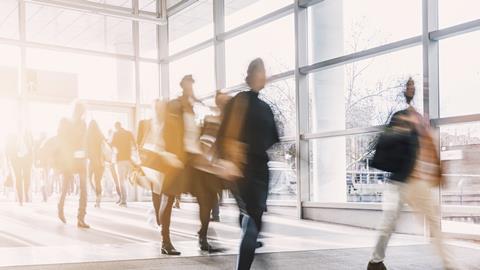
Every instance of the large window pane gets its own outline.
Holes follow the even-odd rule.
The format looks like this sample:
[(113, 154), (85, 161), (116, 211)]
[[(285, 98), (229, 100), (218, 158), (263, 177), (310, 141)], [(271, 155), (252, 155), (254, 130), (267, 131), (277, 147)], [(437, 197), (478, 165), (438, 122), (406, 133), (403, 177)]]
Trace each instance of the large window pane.
[(295, 92), (295, 83), (294, 78), (292, 78), (268, 84), (265, 89), (261, 91), (260, 97), (270, 105), (275, 116), (277, 126), (279, 130), (280, 136), (294, 136), (296, 131), (296, 115)]
[(48, 95), (59, 98), (77, 98), (98, 100), (135, 102), (134, 79), (134, 65), (132, 61), (122, 60), (109, 57), (101, 57), (70, 53), (56, 52), (48, 50), (34, 49), (27, 49), (27, 66), (34, 74), (29, 78), (34, 82), (30, 84), (38, 95)]
[(480, 19), (480, 1), (476, 0), (439, 0), (439, 22), (440, 28), (443, 28), (470, 21)]
[(376, 170), (369, 166), (370, 159), (373, 155), (376, 135), (359, 135), (357, 136), (337, 137), (314, 140), (310, 141), (310, 155), (311, 159), (310, 168), (311, 172), (310, 179), (310, 199), (314, 202), (340, 203), (345, 202), (381, 202), (384, 187), (384, 183), (388, 177), (387, 173)]
[(37, 137), (41, 135), (45, 135), (47, 137), (55, 136), (61, 119), (66, 117), (70, 117), (72, 110), (72, 105), (68, 103), (35, 102), (28, 102), (28, 119), (29, 121), (28, 126), (35, 137)]
[(233, 86), (244, 82), (248, 65), (250, 61), (257, 57), (262, 57), (266, 64), (269, 75), (276, 74), (294, 69), (295, 59), (294, 30), (293, 14), (235, 37), (226, 41), (226, 74), (228, 86)]
[(471, 33), (440, 41), (440, 112), (442, 117), (480, 113), (480, 106), (478, 106), (478, 101), (480, 97), (480, 68), (478, 64), (480, 61), (480, 54), (478, 54), (478, 44), (480, 44), (480, 31)]
[(158, 64), (146, 63), (140, 62), (140, 95), (141, 103), (150, 105), (154, 99), (158, 98), (160, 93)]
[(422, 15), (422, 1), (414, 0), (393, 1), (375, 0), (345, 0), (341, 1), (333, 0), (327, 0), (309, 8), (309, 62), (312, 63), (321, 61), (360, 51), (377, 46), (385, 44), (414, 36), (421, 35)]
[(169, 47), (170, 55), (193, 46), (203, 41), (213, 38), (213, 0), (199, 0), (187, 8), (169, 18), (169, 39), (170, 45)]
[(140, 56), (146, 58), (148, 58), (157, 59), (158, 55), (156, 36), (156, 25), (147, 23), (140, 23), (139, 25), (140, 39), (139, 41), (140, 45)]
[(139, 0), (139, 9), (144, 11), (155, 12), (156, 12), (156, 0)]
[(472, 123), (450, 125), (440, 127), (441, 147), (441, 155), (445, 182), (442, 186), (441, 199), (442, 197), (442, 227), (444, 231), (452, 233), (473, 234), (480, 235), (480, 219), (478, 215), (480, 211), (480, 174), (478, 169), (478, 165), (480, 161), (480, 123), (476, 122)]
[(270, 160), (268, 164), (270, 173), (269, 198), (271, 200), (296, 200), (297, 189), (296, 168), (295, 166), (296, 162), (296, 153), (295, 142), (285, 142), (274, 145), (269, 151)]
[(96, 3), (105, 4), (122, 7), (129, 8), (133, 7), (132, 6), (132, 0), (87, 0)]
[(0, 98), (5, 96), (12, 97), (17, 96), (19, 88), (18, 79), (20, 60), (20, 51), (18, 47), (4, 45), (0, 45)]
[(313, 73), (309, 76), (310, 86), (310, 127), (313, 132), (322, 132), (356, 128), (361, 128), (386, 124), (392, 113), (406, 106), (403, 93), (407, 79), (411, 77), (415, 80), (416, 96), (413, 104), (419, 112), (423, 111), (422, 93), (423, 88), (422, 75), (422, 51), (420, 46), (392, 53)]
[(207, 48), (193, 54), (170, 63), (170, 95), (172, 98), (181, 94), (181, 89), (179, 84), (184, 75), (192, 74), (195, 80), (194, 89), (195, 93), (198, 97), (215, 91), (214, 58), (214, 51), (212, 46)]
[(131, 21), (127, 20), (88, 13), (53, 7), (34, 4), (27, 4), (26, 7), (27, 40), (32, 41), (84, 49), (103, 51), (124, 54), (133, 54), (132, 29)]
[(2, 0), (0, 3), (0, 37), (11, 38), (18, 38), (18, 0)]
[[(17, 100), (13, 99), (6, 99), (0, 97), (0, 122), (2, 123), (2, 127), (0, 130), (0, 150), (5, 146), (6, 140), (9, 134), (16, 131), (19, 127), (18, 125), (19, 119), (18, 117), (19, 113), (19, 109), (17, 104)], [(6, 152), (1, 152), (4, 153)]]
[(226, 16), (225, 21), (225, 25), (226, 31), (230, 30), (265, 15), (290, 4), (293, 4), (293, 0), (229, 0), (225, 0), (225, 12)]

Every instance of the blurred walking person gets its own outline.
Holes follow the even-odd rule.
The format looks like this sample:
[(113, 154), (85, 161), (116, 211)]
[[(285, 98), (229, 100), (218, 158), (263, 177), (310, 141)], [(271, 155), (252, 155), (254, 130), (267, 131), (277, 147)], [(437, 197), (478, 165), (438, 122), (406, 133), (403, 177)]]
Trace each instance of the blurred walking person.
[(180, 135), (176, 133), (179, 129), (171, 127), (176, 123), (170, 119), (171, 117), (167, 103), (161, 100), (155, 100), (153, 104), (154, 115), (152, 119), (143, 120), (139, 122), (137, 141), (141, 162), (137, 178), (144, 177), (149, 182), (141, 185), (152, 190), (152, 201), (155, 213), (157, 225), (161, 226), (162, 244), (161, 250), (162, 254), (171, 255), (179, 255), (182, 253), (173, 246), (170, 235), (170, 228), (172, 209), (176, 195), (181, 194), (174, 190), (179, 183), (175, 181), (179, 170), (183, 169), (183, 162), (174, 154), (179, 152), (175, 149), (176, 145), (172, 140)]
[(221, 153), (221, 157), (233, 163), (242, 176), (232, 184), (232, 191), (237, 201), (240, 211), (240, 220), (242, 231), (242, 237), (236, 269), (241, 270), (250, 269), (254, 259), (255, 249), (259, 246), (258, 237), (262, 227), (262, 216), (266, 209), (269, 181), (268, 157), (267, 150), (279, 141), (279, 136), (273, 113), (269, 105), (259, 98), (259, 94), (266, 84), (266, 72), (263, 60), (258, 57), (249, 64), (247, 72), (246, 82), (251, 91), (242, 92), (236, 95), (226, 107), (224, 119), (219, 132), (218, 143)]
[(115, 154), (116, 166), (116, 171), (118, 178), (120, 189), (120, 201), (119, 206), (123, 207), (127, 207), (127, 184), (128, 178), (132, 169), (132, 150), (136, 149), (136, 143), (133, 134), (129, 131), (123, 128), (120, 122), (115, 122), (115, 132), (113, 135), (111, 144), (114, 149)]
[(452, 260), (443, 242), (440, 225), (439, 206), (432, 196), (432, 188), (440, 186), (442, 178), (439, 155), (433, 138), (432, 131), (425, 119), (416, 110), (411, 104), (415, 94), (415, 83), (410, 77), (406, 84), (405, 96), (408, 108), (394, 114), (384, 133), (379, 137), (375, 155), (372, 162), (373, 167), (392, 173), (384, 196), (384, 215), (382, 224), (380, 228), (380, 234), (370, 261), (367, 270), (383, 270), (387, 269), (384, 263), (385, 255), (389, 240), (394, 230), (402, 208), (405, 203), (425, 217), (433, 237), (433, 243), (442, 259), (446, 269), (454, 269)]
[(7, 162), (8, 161), (12, 169), (15, 180), (15, 188), (16, 190), (18, 203), (22, 206), (26, 202), (30, 202), (30, 190), (31, 176), (33, 164), (33, 139), (30, 133), (24, 130), (22, 130), (18, 135), (10, 134), (7, 140), (6, 151)]
[(75, 180), (75, 176), (78, 176), (79, 200), (79, 205), (77, 219), (77, 227), (86, 229), (91, 227), (85, 221), (87, 202), (87, 181), (86, 177), (87, 171), (87, 165), (86, 144), (87, 126), (85, 120), (86, 109), (83, 103), (77, 102), (74, 106), (72, 118), (66, 119), (62, 119), (60, 123), (58, 134), (60, 145), (59, 155), (60, 169), (63, 178), (60, 199), (58, 205), (58, 217), (63, 223), (67, 223), (64, 213), (64, 207), (66, 196), (71, 186)]
[(93, 177), (96, 196), (95, 207), (100, 207), (101, 200), (102, 196), (102, 181), (104, 173), (105, 165), (105, 159), (103, 149), (106, 140), (101, 131), (98, 124), (95, 120), (91, 120), (88, 127), (87, 132), (87, 146), (88, 168), (88, 177), (91, 182)]

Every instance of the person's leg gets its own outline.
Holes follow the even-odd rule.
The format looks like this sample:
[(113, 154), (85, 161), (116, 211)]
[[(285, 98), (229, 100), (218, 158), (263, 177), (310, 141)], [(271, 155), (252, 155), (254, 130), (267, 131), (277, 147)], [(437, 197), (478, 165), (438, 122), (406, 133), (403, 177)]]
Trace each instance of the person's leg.
[(155, 213), (156, 221), (158, 226), (162, 225), (161, 224), (160, 213), (161, 200), (162, 196), (161, 195), (156, 193), (152, 191), (152, 201)]
[(242, 224), (242, 237), (239, 254), (237, 261), (237, 270), (249, 270), (254, 260), (255, 252), (257, 246), (257, 242), (261, 227), (262, 221), (263, 210), (259, 209), (249, 209), (248, 214), (244, 214), (241, 220)]
[(220, 220), (220, 215), (219, 217), (220, 211), (220, 206), (221, 196), (221, 192), (217, 194), (216, 193), (215, 198), (214, 205), (213, 205), (211, 213), (211, 220), (215, 222), (219, 222)]
[(26, 202), (30, 202), (30, 187), (31, 181), (32, 165), (33, 164), (28, 161), (26, 161), (22, 169), (22, 173), (24, 181), (24, 186), (23, 184), (24, 191), (23, 189), (24, 195), (24, 201)]
[(86, 211), (87, 205), (87, 201), (88, 197), (86, 173), (86, 168), (85, 166), (81, 166), (78, 172), (79, 182), (79, 194), (80, 192), (79, 201), (79, 206), (77, 220), (78, 218), (78, 226), (82, 228), (89, 228), (89, 227), (85, 222)]
[(73, 180), (73, 176), (71, 173), (63, 172), (60, 178), (60, 182), (61, 192), (58, 205), (58, 216), (60, 220), (64, 223), (66, 223), (66, 219), (64, 215), (64, 207), (66, 196), (70, 186), (70, 182)]
[(171, 241), (170, 234), (170, 226), (172, 210), (175, 198), (175, 196), (166, 195), (162, 194), (162, 197), (160, 211), (160, 216), (162, 227), (161, 232), (162, 230), (162, 253), (169, 255), (180, 255), (181, 253), (175, 249)]
[(117, 172), (119, 180), (121, 194), (121, 198), (120, 205), (125, 206), (126, 206), (127, 198), (127, 186), (126, 184), (128, 176), (129, 169), (128, 168), (129, 165), (127, 161), (121, 161), (117, 163)]
[(378, 239), (371, 259), (371, 263), (381, 263), (385, 258), (385, 254), (391, 235), (396, 227), (396, 223), (398, 219), (401, 209), (403, 205), (403, 194), (404, 184), (397, 183), (395, 184), (388, 184), (386, 191), (384, 192), (383, 215), (383, 219), (382, 224), (379, 229), (380, 234)]
[(24, 199), (23, 193), (24, 189), (24, 185), (22, 171), (21, 166), (19, 163), (19, 161), (14, 161), (16, 162), (12, 162), (12, 169), (14, 174), (15, 180), (15, 184), (17, 195), (18, 204), (23, 205)]
[(439, 205), (435, 201), (432, 196), (432, 192), (430, 184), (426, 181), (418, 180), (414, 180), (409, 183), (407, 196), (409, 205), (423, 214), (429, 227), (432, 238), (433, 236), (432, 242), (447, 269), (453, 268), (454, 262), (444, 243), (443, 236), (441, 229), (440, 222), (441, 222)]
[(115, 164), (111, 163), (110, 162), (110, 167), (109, 165), (111, 176), (112, 174), (112, 179), (113, 179), (116, 191), (118, 197), (117, 204), (121, 202), (121, 191), (118, 176), (116, 171)]
[(94, 173), (95, 186), (96, 196), (96, 207), (99, 207), (100, 205), (101, 200), (102, 196), (102, 181), (104, 170), (104, 168), (102, 164), (95, 164), (94, 169), (93, 167)]

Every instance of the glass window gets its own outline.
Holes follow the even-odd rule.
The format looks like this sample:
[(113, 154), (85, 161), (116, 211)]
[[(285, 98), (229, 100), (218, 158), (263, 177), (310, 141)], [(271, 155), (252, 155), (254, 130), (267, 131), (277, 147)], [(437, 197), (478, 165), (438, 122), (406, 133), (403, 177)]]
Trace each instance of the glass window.
[(225, 42), (226, 50), (226, 70), (227, 86), (233, 86), (244, 82), (248, 65), (253, 58), (262, 57), (266, 65), (268, 74), (273, 75), (294, 69), (295, 61), (294, 27), (293, 20), (293, 15), (290, 15), (230, 39)]
[(103, 51), (122, 54), (133, 54), (132, 31), (132, 26), (131, 21), (116, 18), (53, 7), (27, 3), (26, 8), (26, 18), (27, 39), (31, 41), (56, 45), (85, 49)]
[(55, 136), (61, 119), (67, 117), (71, 115), (72, 108), (71, 104), (65, 103), (38, 102), (37, 102), (28, 102), (28, 113), (29, 127), (31, 130), (33, 135), (37, 137), (42, 134), (48, 137)]
[(199, 97), (214, 92), (216, 89), (215, 85), (214, 62), (214, 52), (213, 47), (209, 47), (200, 51), (170, 63), (170, 97), (175, 97), (181, 94), (181, 89), (179, 84), (184, 75), (192, 74), (195, 80), (194, 90), (197, 97)]
[(225, 25), (226, 31), (228, 31), (272, 12), (293, 3), (293, 0), (229, 0), (225, 0)]
[(480, 6), (480, 1), (474, 0), (439, 0), (439, 24), (440, 28), (443, 28), (470, 21), (480, 19), (480, 12), (479, 14)]
[(110, 5), (122, 7), (129, 8), (133, 7), (132, 6), (132, 0), (87, 0), (89, 1), (97, 3)]
[(18, 0), (2, 0), (0, 3), (0, 37), (11, 38), (18, 38)]
[(100, 110), (96, 110), (88, 109), (87, 121), (94, 120), (97, 122), (104, 136), (108, 138), (108, 134), (114, 130), (114, 126), (115, 122), (120, 122), (124, 128), (133, 132), (133, 128), (130, 115), (128, 111), (116, 111)]
[(213, 0), (199, 0), (180, 12), (170, 17), (168, 23), (169, 31), (169, 43), (170, 41), (169, 50), (170, 54), (174, 54), (202, 42), (212, 38), (214, 34), (213, 23)]
[(156, 12), (156, 4), (157, 0), (139, 0), (139, 9), (144, 11), (155, 12)]
[(458, 233), (462, 234), (466, 233), (480, 235), (480, 221), (478, 218), (478, 208), (480, 204), (480, 198), (478, 195), (478, 186), (480, 186), (480, 174), (478, 169), (478, 165), (480, 161), (480, 122), (441, 126), (440, 131), (441, 157), (444, 176), (444, 182), (441, 189), (442, 213), (442, 230), (449, 233)]
[(345, 0), (341, 1), (331, 0), (327, 0), (309, 8), (309, 62), (312, 63), (321, 61), (364, 50), (370, 48), (411, 37), (421, 35), (422, 19), (422, 1), (413, 0), (395, 1), (373, 0)]
[(294, 136), (296, 131), (296, 115), (295, 92), (295, 82), (294, 78), (288, 79), (268, 84), (265, 89), (261, 91), (261, 98), (270, 105), (275, 116), (280, 136)]
[(419, 112), (423, 113), (423, 103), (422, 48), (419, 46), (403, 50), (320, 71), (309, 75), (310, 91), (310, 127), (313, 132), (322, 132), (356, 128), (361, 128), (386, 124), (392, 113), (406, 106), (403, 93), (407, 79), (411, 77), (415, 80), (416, 94), (413, 104)]
[(0, 67), (0, 98), (5, 96), (9, 97), (13, 97), (18, 94), (19, 86), (18, 82), (20, 61), (20, 49), (17, 47), (4, 45), (0, 45), (0, 60), (1, 58)]
[(159, 98), (160, 94), (159, 78), (159, 74), (158, 65), (153, 63), (146, 63), (140, 62), (140, 99), (142, 104), (146, 104), (150, 105), (154, 99)]
[(18, 120), (19, 110), (16, 99), (8, 99), (0, 97), (0, 123), (2, 123), (2, 127), (0, 130), (0, 150), (5, 146), (6, 140), (9, 134), (16, 131), (18, 127)]
[(374, 148), (376, 135), (370, 134), (368, 135), (346, 136), (318, 139), (310, 141), (310, 169), (311, 173), (310, 178), (310, 200), (314, 202), (340, 203), (349, 202), (382, 202), (383, 185), (387, 178), (388, 174), (369, 167), (370, 160), (374, 153)]
[(35, 73), (29, 78), (35, 81), (32, 84), (37, 95), (47, 95), (59, 98), (66, 98), (70, 99), (75, 98), (98, 100), (114, 101), (135, 102), (134, 73), (134, 65), (132, 61), (117, 59), (109, 57), (102, 57), (60, 52), (38, 49), (27, 49), (27, 67)]
[(480, 69), (478, 65), (480, 58), (480, 54), (478, 54), (478, 44), (480, 44), (480, 31), (467, 34), (443, 40), (440, 41), (440, 65), (439, 69), (440, 89), (440, 115), (444, 117), (480, 113), (480, 107), (478, 106), (480, 83)]
[(295, 142), (283, 142), (273, 146), (269, 151), (270, 160), (268, 164), (270, 173), (269, 200), (296, 200), (297, 188), (296, 165), (296, 146)]
[(139, 25), (139, 29), (140, 41), (139, 39), (140, 47), (140, 57), (155, 59), (157, 59), (158, 55), (157, 44), (156, 25), (154, 24), (144, 23), (140, 23)]

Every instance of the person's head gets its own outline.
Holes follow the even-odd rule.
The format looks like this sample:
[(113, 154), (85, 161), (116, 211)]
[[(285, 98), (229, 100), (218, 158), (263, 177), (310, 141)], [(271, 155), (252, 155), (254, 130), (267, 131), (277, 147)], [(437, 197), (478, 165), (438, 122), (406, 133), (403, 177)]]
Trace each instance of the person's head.
[(116, 131), (118, 131), (122, 129), (122, 127), (121, 123), (117, 121), (118, 122), (115, 122), (114, 126)]
[(416, 89), (415, 88), (415, 84), (414, 80), (410, 77), (407, 81), (405, 87), (404, 95), (406, 99), (407, 104), (411, 104), (411, 103), (414, 98)]
[(91, 120), (89, 124), (88, 129), (89, 133), (93, 135), (97, 135), (101, 133), (100, 128), (98, 125), (98, 124), (95, 120)]
[(82, 102), (78, 102), (78, 101), (74, 103), (73, 111), (73, 115), (72, 116), (74, 120), (84, 120), (84, 119), (86, 112), (86, 108), (85, 106)]
[(258, 92), (264, 88), (266, 84), (267, 80), (265, 67), (264, 62), (261, 58), (256, 58), (249, 64), (247, 72), (247, 76), (245, 80), (247, 84), (253, 91)]
[(193, 85), (195, 82), (192, 75), (187, 75), (183, 77), (180, 83), (180, 85), (183, 91), (183, 95), (188, 97), (192, 97), (194, 96), (193, 91)]

